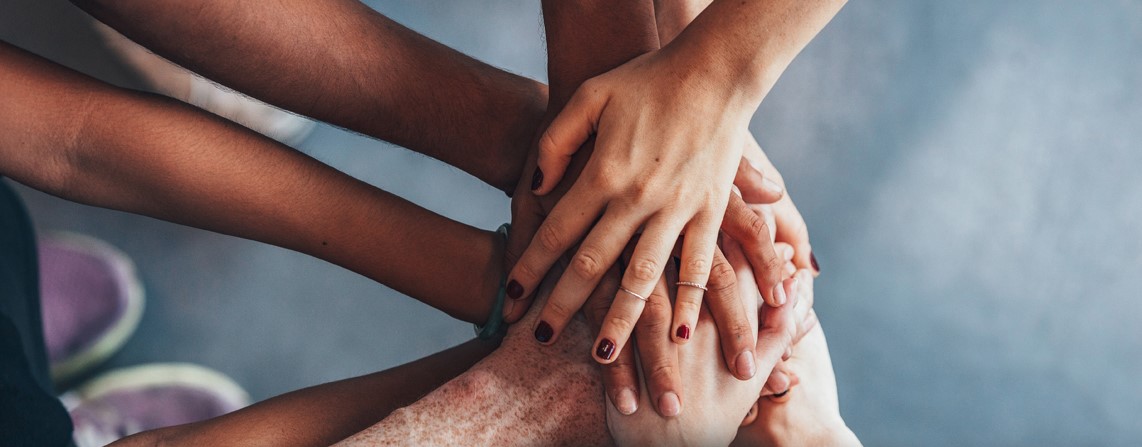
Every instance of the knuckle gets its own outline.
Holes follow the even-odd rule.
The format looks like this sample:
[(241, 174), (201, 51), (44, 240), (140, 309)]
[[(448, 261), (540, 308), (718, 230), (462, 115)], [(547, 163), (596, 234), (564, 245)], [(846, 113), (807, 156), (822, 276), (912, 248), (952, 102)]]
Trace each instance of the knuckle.
[(554, 299), (547, 302), (545, 308), (545, 313), (550, 316), (553, 316), (555, 320), (560, 322), (565, 321), (571, 318), (577, 310), (573, 308), (563, 301), (555, 300)]
[(732, 343), (737, 346), (746, 345), (753, 339), (752, 334), (753, 332), (747, 321), (741, 320), (740, 319), (727, 325), (726, 334), (731, 342)]
[(692, 274), (702, 274), (710, 270), (711, 266), (710, 260), (704, 256), (690, 256), (685, 261), (684, 270)]
[(522, 258), (516, 265), (516, 271), (515, 276), (521, 280), (534, 284), (540, 280), (542, 274), (539, 268), (532, 263), (528, 258)]
[(730, 265), (724, 262), (716, 263), (712, 268), (708, 286), (715, 296), (724, 296), (736, 287), (736, 275)]
[(612, 312), (612, 314), (607, 316), (605, 323), (606, 325), (623, 334), (629, 334), (633, 328), (637, 321), (637, 317), (623, 313), (616, 314)]
[(563, 236), (561, 235), (558, 226), (549, 223), (541, 226), (537, 235), (537, 240), (541, 249), (551, 253), (557, 253), (561, 251), (562, 247)]
[(771, 256), (763, 260), (763, 266), (760, 276), (763, 283), (763, 286), (770, 287), (776, 286), (781, 280), (781, 274), (784, 261), (775, 256)]
[(642, 259), (630, 265), (630, 273), (634, 279), (643, 283), (648, 283), (656, 280), (661, 273), (661, 269), (656, 261), (652, 259)]
[(759, 214), (750, 212), (748, 215), (746, 226), (748, 233), (753, 240), (753, 242), (756, 242), (769, 239), (769, 227), (765, 219), (760, 216)]
[(588, 280), (598, 278), (604, 270), (603, 262), (598, 250), (587, 248), (581, 248), (575, 255), (569, 268), (577, 275), (581, 278)]
[(696, 315), (700, 312), (701, 306), (701, 300), (678, 300), (676, 304), (676, 308), (678, 312), (683, 315)]
[(664, 388), (670, 388), (669, 386), (673, 381), (673, 377), (675, 376), (677, 369), (673, 364), (666, 362), (662, 362), (651, 367), (648, 375), (649, 381), (654, 383)]

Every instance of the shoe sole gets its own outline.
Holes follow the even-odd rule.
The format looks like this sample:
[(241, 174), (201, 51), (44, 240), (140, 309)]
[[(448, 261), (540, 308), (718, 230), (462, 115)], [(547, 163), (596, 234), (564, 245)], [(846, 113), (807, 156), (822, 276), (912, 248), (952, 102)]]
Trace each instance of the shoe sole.
[(54, 382), (63, 383), (73, 379), (101, 364), (122, 348), (138, 327), (144, 308), (145, 294), (134, 263), (126, 254), (108, 243), (91, 237), (68, 232), (49, 232), (42, 239), (106, 260), (118, 283), (124, 285), (126, 304), (123, 316), (117, 321), (93, 344), (59, 363), (51, 365), (51, 375)]
[(102, 374), (60, 397), (69, 411), (73, 410), (84, 401), (95, 400), (113, 392), (164, 386), (176, 386), (209, 390), (214, 395), (221, 399), (233, 411), (251, 404), (249, 394), (239, 385), (223, 373), (198, 365), (187, 363), (156, 363), (118, 369)]

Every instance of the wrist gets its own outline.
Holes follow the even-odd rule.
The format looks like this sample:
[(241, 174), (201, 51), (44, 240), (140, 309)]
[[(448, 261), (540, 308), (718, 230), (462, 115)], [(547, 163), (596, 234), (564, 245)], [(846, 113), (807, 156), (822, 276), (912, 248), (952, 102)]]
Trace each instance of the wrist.
[(503, 137), (489, 142), (490, 146), (487, 154), (475, 154), (487, 175), (482, 180), (496, 188), (509, 194), (514, 190), (518, 183), (536, 136), (546, 115), (548, 100), (548, 86), (527, 78), (516, 78), (500, 89), (491, 88), (491, 91), (502, 93), (502, 97), (492, 98), (493, 103), (490, 107), (498, 113), (505, 113), (509, 121), (506, 125)]

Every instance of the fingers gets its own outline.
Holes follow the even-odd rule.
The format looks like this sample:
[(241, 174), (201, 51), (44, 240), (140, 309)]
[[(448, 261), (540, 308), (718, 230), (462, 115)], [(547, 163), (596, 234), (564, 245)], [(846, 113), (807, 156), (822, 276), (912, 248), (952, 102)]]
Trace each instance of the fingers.
[(775, 236), (777, 241), (785, 242), (793, 246), (795, 251), (794, 263), (798, 269), (812, 269), (815, 277), (820, 273), (820, 268), (811, 248), (807, 226), (792, 200), (787, 197), (773, 207), (776, 224), (776, 232)]
[[(635, 352), (632, 348), (631, 341), (617, 354), (617, 358), (611, 363), (599, 366), (606, 395), (611, 403), (621, 414), (628, 415), (633, 414), (638, 409), (639, 384), (638, 375), (635, 359)], [(596, 332), (600, 329), (613, 300), (620, 280), (620, 270), (616, 265), (609, 269), (585, 303), (583, 309), (586, 318)]]
[(756, 366), (753, 356), (756, 339), (753, 335), (752, 324), (747, 316), (749, 311), (742, 299), (734, 270), (720, 248), (715, 253), (713, 266), (709, 280), (709, 292), (706, 294), (711, 315), (715, 320), (724, 357), (729, 370), (740, 380), (748, 380), (756, 374)]
[[(511, 227), (508, 235), (504, 257), (504, 269), (510, 272), (516, 264), (543, 222), (545, 215), (541, 205), (532, 193), (525, 191), (518, 191), (511, 201), (512, 215)], [(513, 323), (519, 320), (527, 311), (529, 307), (531, 294), (524, 295), (521, 289), (518, 298), (505, 300), (503, 311), (505, 322)]]
[(690, 224), (682, 241), (681, 263), (678, 274), (676, 300), (674, 306), (672, 332), (676, 343), (683, 343), (688, 340), (692, 331), (696, 327), (704, 293), (707, 287), (714, 252), (717, 248), (718, 227), (709, 219), (699, 215)]
[(742, 157), (733, 183), (740, 191), (745, 202), (752, 204), (769, 204), (774, 203), (781, 199), (784, 194), (784, 189), (781, 185), (765, 176), (763, 172), (754, 167), (746, 157)]
[(749, 208), (741, 198), (731, 193), (722, 227), (723, 231), (741, 245), (748, 260), (753, 269), (755, 279), (766, 303), (772, 306), (779, 306), (785, 302), (786, 297), (781, 288), (777, 286), (781, 276), (781, 270), (784, 263), (776, 254), (769, 226), (763, 217)]
[[(763, 315), (759, 328), (756, 352), (757, 361), (759, 370), (770, 371), (782, 360), (791, 347), (796, 331), (792, 304), (780, 306), (767, 308)], [(797, 296), (797, 278), (790, 278), (782, 282), (783, 291), (792, 296)]]
[(541, 311), (536, 326), (536, 339), (542, 343), (553, 343), (566, 325), (580, 309), (588, 297), (588, 292), (594, 289), (603, 276), (618, 259), (622, 251), (637, 228), (639, 222), (628, 220), (617, 213), (609, 213), (604, 216), (571, 257), (570, 262)]
[[(567, 196), (536, 229), (533, 236), (509, 274), (506, 289), (507, 299), (520, 300), (528, 298), (554, 263), (569, 249), (595, 220), (602, 206), (600, 202), (588, 195), (571, 193)], [(526, 231), (527, 227), (519, 230)]]
[(539, 140), (538, 165), (532, 176), (531, 188), (537, 195), (543, 195), (551, 191), (561, 180), (573, 155), (597, 128), (600, 116), (606, 103), (606, 97), (597, 91), (595, 84), (589, 80), (581, 85), (560, 113), (556, 116)]
[(656, 411), (663, 417), (674, 417), (681, 413), (681, 381), (678, 354), (678, 346), (670, 340), (671, 316), (671, 304), (668, 295), (670, 289), (668, 281), (674, 277), (670, 268), (666, 268), (667, 275), (663, 275), (646, 305), (644, 310), (635, 327), (635, 338), (637, 342), (639, 361), (643, 368), (648, 394), (655, 406)]
[(630, 335), (652, 293), (661, 293), (655, 289), (660, 280), (674, 242), (681, 230), (671, 223), (652, 219), (644, 233), (639, 239), (625, 271), (621, 285), (600, 332), (594, 353), (596, 360), (602, 363), (609, 363), (618, 346), (622, 346)]
[(797, 324), (797, 330), (793, 343), (796, 344), (817, 325), (818, 321), (815, 313), (812, 308), (814, 299), (813, 286), (813, 275), (809, 269), (803, 269), (796, 272), (795, 277), (797, 281), (797, 297), (793, 300), (794, 319)]

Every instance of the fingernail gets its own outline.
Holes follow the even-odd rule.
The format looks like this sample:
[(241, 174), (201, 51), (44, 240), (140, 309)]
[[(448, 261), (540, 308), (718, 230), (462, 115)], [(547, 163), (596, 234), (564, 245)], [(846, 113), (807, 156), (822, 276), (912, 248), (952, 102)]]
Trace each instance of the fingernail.
[(659, 400), (659, 410), (664, 417), (674, 417), (680, 414), (680, 401), (677, 395), (673, 392), (667, 392), (662, 395)]
[(538, 324), (536, 328), (534, 333), (535, 339), (542, 343), (550, 341), (553, 335), (553, 328), (546, 322), (541, 320)]
[(811, 265), (815, 272), (819, 274), (821, 270), (820, 269), (817, 259), (816, 259), (814, 254), (810, 251), (810, 259)]
[(735, 367), (738, 373), (739, 378), (746, 379), (752, 378), (756, 374), (755, 367), (754, 357), (751, 351), (745, 351), (738, 355), (735, 361)]
[(616, 397), (615, 405), (617, 410), (624, 415), (632, 415), (637, 409), (637, 402), (634, 393), (631, 389), (627, 388), (620, 391)]
[(773, 293), (775, 301), (778, 307), (786, 303), (787, 299), (784, 288), (783, 283), (779, 282), (774, 288)]
[(783, 187), (779, 184), (773, 180), (768, 177), (763, 177), (762, 183), (764, 188), (769, 191), (773, 193), (779, 194), (783, 192)]
[(533, 174), (531, 185), (531, 190), (537, 190), (542, 184), (544, 176), (540, 168), (537, 167)]
[(690, 328), (686, 325), (680, 325), (676, 331), (676, 337), (682, 339), (690, 339)]
[(514, 279), (509, 281), (506, 288), (506, 293), (509, 298), (516, 300), (522, 298), (523, 292), (523, 286)]
[(800, 281), (795, 275), (791, 277), (790, 292), (793, 298), (797, 299), (799, 292)]
[(596, 356), (602, 359), (606, 360), (610, 360), (614, 352), (615, 348), (615, 344), (609, 339), (604, 338), (600, 342), (596, 350)]

